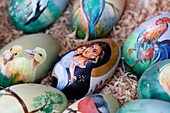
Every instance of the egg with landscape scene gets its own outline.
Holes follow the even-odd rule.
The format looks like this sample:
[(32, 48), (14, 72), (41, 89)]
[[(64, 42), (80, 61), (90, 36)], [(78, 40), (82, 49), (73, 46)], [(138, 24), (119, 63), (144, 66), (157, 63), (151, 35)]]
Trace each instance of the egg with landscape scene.
[(124, 45), (123, 50), (124, 63), (127, 70), (140, 77), (145, 70), (155, 63), (170, 58), (170, 13), (165, 13), (167, 14), (160, 15), (153, 18), (147, 21), (142, 24), (129, 36)]
[(0, 90), (0, 112), (3, 113), (62, 113), (63, 110), (67, 108), (67, 99), (65, 95), (60, 91), (50, 86), (48, 86), (37, 84), (18, 84), (20, 85), (16, 85), (8, 87), (4, 89)]
[(72, 31), (75, 31), (76, 29), (76, 35), (77, 37), (82, 39), (86, 37), (86, 38), (93, 39), (100, 38), (106, 36), (113, 28), (113, 26), (117, 24), (123, 12), (126, 0), (75, 0), (73, 7), (72, 12), (70, 16), (70, 22)]
[(8, 9), (9, 17), (11, 21), (15, 26), (16, 28), (25, 32), (26, 33), (35, 33), (43, 30), (56, 21), (56, 20), (61, 14), (67, 5), (68, 1), (69, 0), (10, 0), (10, 1)]
[(0, 50), (0, 86), (5, 87), (15, 84), (19, 83), (34, 82), (40, 82), (43, 78), (47, 76), (48, 73), (52, 67), (56, 62), (56, 59), (59, 53), (59, 45), (57, 40), (53, 37), (49, 35), (45, 34), (32, 34), (34, 35), (29, 35), (21, 37), (6, 45)]
[(79, 99), (83, 97), (88, 94), (91, 94), (101, 89), (108, 81), (112, 76), (115, 70), (118, 65), (120, 58), (120, 54), (121, 54), (119, 45), (112, 40), (110, 39), (102, 39), (100, 40), (94, 40), (78, 46), (74, 48), (69, 51), (58, 61), (54, 67), (52, 74), (53, 80), (52, 86), (55, 87), (63, 92), (67, 97), (67, 99)]

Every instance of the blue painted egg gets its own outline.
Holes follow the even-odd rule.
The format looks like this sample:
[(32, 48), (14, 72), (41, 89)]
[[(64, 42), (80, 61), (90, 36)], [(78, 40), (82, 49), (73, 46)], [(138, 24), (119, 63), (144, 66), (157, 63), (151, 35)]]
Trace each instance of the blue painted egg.
[(24, 31), (26, 33), (33, 33), (38, 32), (43, 30), (53, 23), (54, 23), (57, 18), (58, 18), (65, 8), (68, 2), (68, 0), (10, 0), (8, 11), (11, 22), (15, 25), (17, 29)]
[(118, 20), (119, 20), (124, 8), (126, 0), (76, 0), (74, 4), (72, 12), (70, 18), (71, 27), (72, 31), (76, 30), (76, 34), (78, 38), (85, 38), (86, 35), (89, 39), (91, 39), (100, 38), (106, 36), (113, 28), (113, 26), (117, 24)]
[(158, 100), (150, 99), (143, 99), (139, 100), (136, 100), (126, 104), (117, 111), (117, 113), (169, 113), (170, 109), (170, 103)]
[(170, 58), (170, 13), (167, 13), (163, 15), (160, 15), (149, 20), (139, 26), (128, 38), (124, 45), (123, 50), (124, 63), (126, 67), (127, 70), (138, 76), (139, 76), (148, 68), (155, 63)]
[(170, 59), (169, 59), (157, 63), (153, 65), (144, 72), (141, 77), (139, 81), (138, 89), (139, 97), (142, 99), (157, 99), (161, 100), (168, 101), (170, 102)]

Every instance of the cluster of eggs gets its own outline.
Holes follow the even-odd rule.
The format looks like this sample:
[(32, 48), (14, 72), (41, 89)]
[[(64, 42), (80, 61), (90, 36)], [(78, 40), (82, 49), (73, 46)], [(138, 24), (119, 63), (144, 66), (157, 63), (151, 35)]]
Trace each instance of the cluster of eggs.
[[(169, 72), (170, 64), (169, 55), (170, 48), (169, 33), (170, 13), (158, 16), (144, 23), (135, 30), (128, 38), (123, 48), (124, 63), (127, 70), (140, 77), (138, 89), (140, 99), (129, 103), (119, 109), (119, 104), (116, 99), (111, 96), (102, 94), (90, 95), (98, 91), (110, 80), (119, 62), (121, 55), (121, 49), (117, 43), (110, 39), (98, 39), (106, 36), (111, 31), (113, 26), (118, 22), (125, 6), (125, 0), (94, 0), (90, 1), (86, 0), (75, 0), (70, 18), (71, 29), (76, 32), (76, 36), (80, 38), (96, 39), (83, 44), (71, 49), (58, 61), (56, 60), (59, 53), (59, 45), (57, 40), (52, 36), (45, 34), (35, 34), (24, 36), (4, 46), (0, 51), (0, 84), (3, 88), (0, 92), (0, 111), (4, 113), (8, 112), (25, 113), (43, 112), (48, 113), (64, 112), (65, 113), (75, 113), (79, 112), (86, 113), (121, 113), (132, 112), (137, 113), (144, 112), (148, 113), (153, 112), (153, 109), (148, 109), (154, 107), (155, 113), (165, 112), (166, 113), (170, 110), (170, 103), (163, 101), (170, 101), (170, 91), (169, 86), (170, 82)], [(9, 15), (11, 22), (15, 25), (17, 29), (24, 31), (26, 33), (35, 33), (43, 30), (51, 25), (56, 20), (66, 7), (68, 0), (58, 1), (60, 0), (11, 0), (9, 6)], [(51, 70), (52, 72), (51, 77), (53, 78), (52, 87), (38, 84), (30, 84), (40, 82)], [(80, 99), (67, 108), (67, 100)], [(6, 108), (7, 105), (9, 109)]]

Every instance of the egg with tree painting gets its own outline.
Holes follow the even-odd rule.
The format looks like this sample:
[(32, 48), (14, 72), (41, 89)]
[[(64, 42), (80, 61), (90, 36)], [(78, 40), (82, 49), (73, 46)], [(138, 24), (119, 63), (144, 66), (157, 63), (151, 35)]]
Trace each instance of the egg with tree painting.
[(5, 87), (15, 84), (21, 83), (34, 82), (40, 82), (43, 78), (47, 76), (48, 73), (52, 67), (56, 62), (56, 59), (59, 53), (59, 45), (57, 40), (53, 37), (49, 35), (45, 34), (32, 34), (34, 35), (30, 35), (24, 36), (13, 41), (3, 47), (0, 51), (0, 86)]
[(124, 63), (127, 70), (131, 72), (139, 77), (143, 74), (143, 72), (147, 69), (152, 65), (160, 61), (165, 60), (170, 58), (170, 13), (165, 13), (167, 14), (160, 15), (153, 18), (143, 23), (129, 36), (124, 45), (123, 50)]
[(76, 29), (76, 35), (77, 37), (82, 39), (86, 37), (86, 38), (90, 39), (94, 39), (103, 37), (107, 35), (113, 28), (113, 26), (117, 24), (123, 12), (126, 0), (75, 0), (70, 18), (70, 22), (72, 31), (75, 31)]
[(156, 63), (146, 70), (142, 75), (139, 81), (138, 89), (139, 97), (142, 99), (156, 99), (170, 102), (170, 59), (166, 59), (168, 60), (161, 61), (157, 63)]
[(71, 105), (65, 110), (64, 111), (63, 113), (116, 113), (116, 112), (119, 108), (119, 104), (117, 100), (113, 97), (109, 95), (103, 94), (97, 94), (93, 95), (87, 96), (77, 101)]
[(25, 32), (26, 33), (35, 33), (43, 30), (56, 21), (56, 20), (61, 14), (67, 5), (68, 1), (69, 0), (10, 0), (10, 1), (8, 9), (9, 17), (11, 21), (15, 26), (16, 28)]
[(50, 86), (48, 86), (37, 84), (21, 84), (17, 85), (11, 86), (1, 90), (0, 93), (0, 112), (3, 113), (62, 113), (67, 106), (67, 99), (65, 95), (60, 91)]
[(79, 99), (85, 96), (86, 95), (91, 94), (101, 89), (108, 81), (112, 76), (115, 70), (118, 65), (120, 58), (120, 54), (121, 54), (119, 45), (112, 40), (110, 39), (102, 39), (100, 40), (94, 40), (78, 46), (74, 48), (69, 51), (58, 61), (54, 67), (52, 74), (53, 78), (53, 87), (55, 87), (60, 90), (66, 95), (68, 99)]

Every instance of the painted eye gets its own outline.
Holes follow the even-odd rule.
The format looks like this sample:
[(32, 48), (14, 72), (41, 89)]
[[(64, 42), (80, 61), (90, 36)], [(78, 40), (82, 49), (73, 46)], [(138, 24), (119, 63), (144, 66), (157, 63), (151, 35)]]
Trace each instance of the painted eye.
[(10, 51), (12, 51), (12, 48), (10, 48)]
[(18, 53), (15, 53), (16, 56)]
[(95, 53), (99, 52), (97, 50), (93, 50), (94, 54)]
[(41, 53), (37, 53), (41, 56), (43, 55)]

